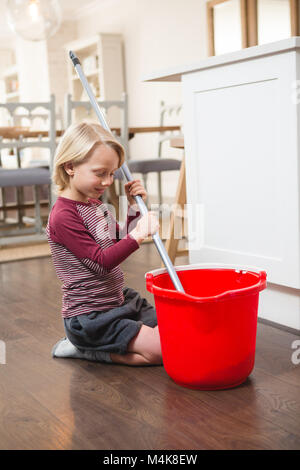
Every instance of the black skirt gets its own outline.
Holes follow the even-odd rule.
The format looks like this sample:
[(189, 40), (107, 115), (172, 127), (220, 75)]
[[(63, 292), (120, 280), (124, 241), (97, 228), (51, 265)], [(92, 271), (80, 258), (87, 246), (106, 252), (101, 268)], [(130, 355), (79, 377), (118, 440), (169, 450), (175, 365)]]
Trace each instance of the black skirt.
[(79, 349), (108, 352), (108, 353), (127, 354), (128, 343), (136, 336), (143, 324), (154, 328), (157, 324), (157, 320), (155, 308), (144, 298), (142, 298), (138, 292), (126, 286), (123, 290), (124, 296), (124, 301), (122, 305), (103, 312), (93, 311), (88, 314), (84, 314), (64, 319), (64, 325), (66, 334), (71, 343)]

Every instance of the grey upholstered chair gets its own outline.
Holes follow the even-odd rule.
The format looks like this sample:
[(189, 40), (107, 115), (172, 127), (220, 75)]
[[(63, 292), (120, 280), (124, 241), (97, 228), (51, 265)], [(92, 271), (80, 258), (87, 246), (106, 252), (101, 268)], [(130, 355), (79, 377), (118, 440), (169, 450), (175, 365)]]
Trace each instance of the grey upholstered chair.
[[(168, 131), (169, 132), (160, 132), (158, 139), (158, 153), (156, 158), (146, 159), (130, 159), (128, 162), (128, 167), (132, 173), (138, 173), (142, 174), (145, 188), (147, 189), (147, 181), (149, 173), (157, 173), (158, 179), (158, 194), (159, 206), (162, 202), (162, 172), (176, 171), (180, 170), (181, 164), (181, 160), (176, 158), (167, 158), (163, 157), (163, 143), (169, 140), (176, 135), (178, 137), (182, 135), (180, 134)], [(162, 101), (160, 104), (160, 127), (166, 126), (166, 119), (169, 118), (178, 120), (182, 107), (181, 105), (167, 105)]]
[[(53, 160), (56, 146), (55, 105), (55, 97), (52, 95), (49, 102), (21, 103), (0, 103), (0, 107), (4, 108), (13, 116), (19, 108), (27, 110), (29, 116), (34, 113), (35, 108), (43, 108), (48, 114), (48, 128), (47, 137), (41, 136), (34, 138), (24, 137), (20, 135), (19, 138), (7, 139), (0, 137), (0, 152), (6, 149), (15, 149), (19, 158), (18, 168), (0, 168), (0, 176), (1, 202), (0, 211), (4, 216), (4, 220), (0, 223), (1, 235), (1, 244), (7, 244), (16, 242), (21, 240), (20, 236), (24, 235), (33, 234), (33, 237), (23, 237), (22, 242), (43, 239), (45, 238), (42, 222), (40, 207), (40, 188), (45, 185), (48, 185), (49, 199), (49, 210), (53, 202), (53, 197), (51, 189), (51, 176)], [(26, 168), (22, 168), (20, 153), (27, 148), (45, 148), (49, 150), (49, 156), (48, 161), (37, 162), (40, 166), (35, 166)], [(23, 198), (18, 196), (23, 193), (23, 189), (31, 185), (34, 189), (35, 202), (34, 200), (35, 215), (32, 221), (33, 227), (27, 227), (23, 220), (24, 209), (26, 205)], [(18, 215), (17, 228), (10, 229), (16, 225), (6, 221), (5, 213), (7, 208), (5, 198), (5, 188), (16, 188), (17, 194), (17, 204), (15, 205)]]

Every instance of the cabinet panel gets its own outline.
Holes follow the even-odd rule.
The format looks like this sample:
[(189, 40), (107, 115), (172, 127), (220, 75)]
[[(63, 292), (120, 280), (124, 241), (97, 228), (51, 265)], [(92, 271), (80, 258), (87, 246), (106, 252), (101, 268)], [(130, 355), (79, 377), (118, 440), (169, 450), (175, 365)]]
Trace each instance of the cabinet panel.
[(187, 176), (187, 198), (189, 205), (189, 220), (194, 219), (189, 230), (191, 262), (209, 262), (232, 263), (259, 267), (268, 270), (268, 281), (300, 289), (299, 270), (299, 184), (297, 140), (297, 128), (298, 116), (296, 107), (292, 102), (292, 90), (295, 56), (286, 55), (274, 57), (272, 61), (264, 59), (206, 70), (183, 78), (185, 137)]

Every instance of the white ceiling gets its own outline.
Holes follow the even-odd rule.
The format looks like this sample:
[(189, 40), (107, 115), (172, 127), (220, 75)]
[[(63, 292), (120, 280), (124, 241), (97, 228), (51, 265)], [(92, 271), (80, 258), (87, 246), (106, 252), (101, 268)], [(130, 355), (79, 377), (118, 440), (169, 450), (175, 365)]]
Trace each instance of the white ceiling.
[[(78, 11), (82, 12), (84, 4), (84, 10), (87, 10), (88, 6), (97, 3), (99, 3), (104, 0), (99, 0), (96, 3), (95, 0), (59, 0), (62, 7), (63, 13), (63, 19), (68, 20), (77, 19), (78, 15)], [(0, 39), (6, 38), (12, 36), (13, 34), (6, 22), (6, 6), (7, 0), (0, 0)], [(0, 50), (5, 46), (0, 42)]]

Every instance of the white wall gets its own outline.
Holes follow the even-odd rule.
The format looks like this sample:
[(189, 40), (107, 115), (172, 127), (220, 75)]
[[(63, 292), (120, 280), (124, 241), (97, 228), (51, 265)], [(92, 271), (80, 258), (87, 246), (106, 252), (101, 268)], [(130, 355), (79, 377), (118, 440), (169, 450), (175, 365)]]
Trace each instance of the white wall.
[(0, 77), (2, 80), (2, 75), (3, 75), (7, 67), (8, 67), (14, 64), (14, 49), (6, 47), (2, 45), (2, 47), (0, 49)]
[[(68, 58), (64, 46), (71, 41), (77, 38), (77, 24), (73, 21), (64, 21), (59, 30), (55, 35), (47, 40), (47, 48), (49, 72), (50, 90), (50, 94), (54, 94), (56, 99), (56, 108), (58, 114), (63, 114), (65, 95), (68, 91), (68, 83), (67, 64)], [(58, 127), (61, 122), (57, 122)]]
[[(207, 56), (206, 28), (205, 0), (105, 0), (101, 2), (95, 2), (92, 7), (82, 9), (79, 13), (77, 22), (78, 32), (78, 37), (86, 37), (98, 32), (122, 33), (124, 38), (127, 93), (129, 100), (129, 125), (135, 126), (159, 125), (159, 107), (161, 99), (170, 104), (181, 102), (181, 86), (177, 83), (143, 83), (141, 78), (148, 73), (177, 65), (196, 62)], [(130, 142), (130, 150), (131, 158), (148, 158), (155, 157), (157, 152), (157, 134), (142, 134), (137, 136)], [(164, 194), (171, 196), (175, 195), (178, 173), (164, 175), (163, 184)], [(154, 177), (149, 187), (149, 194), (156, 194), (156, 178)], [(173, 150), (174, 156), (178, 156), (178, 151)]]

